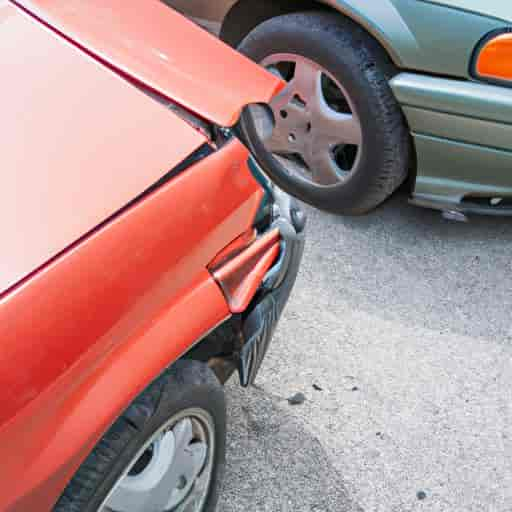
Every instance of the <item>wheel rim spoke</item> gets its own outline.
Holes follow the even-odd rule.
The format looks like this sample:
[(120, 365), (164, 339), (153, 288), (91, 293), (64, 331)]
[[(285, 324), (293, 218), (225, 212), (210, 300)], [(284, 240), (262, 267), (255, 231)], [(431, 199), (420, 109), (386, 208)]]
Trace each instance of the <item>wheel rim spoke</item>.
[(168, 500), (168, 496), (164, 499), (159, 495), (158, 491), (163, 482), (169, 474), (173, 465), (174, 456), (176, 448), (176, 444), (174, 436), (172, 432), (166, 432), (159, 440), (154, 443), (154, 453), (152, 461), (140, 476), (132, 476), (128, 475), (124, 477), (106, 502), (105, 506), (117, 512), (162, 512)]
[(321, 185), (332, 185), (338, 183), (340, 180), (340, 171), (333, 158), (330, 152), (326, 150), (323, 150), (319, 152), (312, 152), (303, 156), (304, 159), (311, 171), (313, 181)]
[(302, 59), (295, 62), (295, 71), (294, 76), (290, 84), (294, 90), (306, 104), (314, 100), (321, 92), (321, 70), (311, 62)]
[(352, 114), (348, 114), (336, 113), (326, 106), (322, 105), (315, 120), (316, 137), (322, 139), (323, 143), (333, 145), (341, 143), (355, 145), (360, 145), (362, 141), (362, 135), (359, 120)]
[(277, 125), (272, 134), (272, 135), (263, 141), (266, 149), (272, 153), (283, 155), (290, 154), (294, 152), (289, 139), (289, 135), (287, 130), (283, 130)]
[(194, 428), (198, 430), (199, 421), (186, 417), (178, 421), (171, 429), (160, 433), (151, 443), (152, 453), (150, 460), (140, 473), (133, 475), (129, 473), (118, 482), (100, 510), (102, 512), (161, 512), (170, 510), (195, 511), (205, 496), (210, 480), (211, 471), (203, 471), (207, 463), (209, 450), (207, 441), (194, 439)]

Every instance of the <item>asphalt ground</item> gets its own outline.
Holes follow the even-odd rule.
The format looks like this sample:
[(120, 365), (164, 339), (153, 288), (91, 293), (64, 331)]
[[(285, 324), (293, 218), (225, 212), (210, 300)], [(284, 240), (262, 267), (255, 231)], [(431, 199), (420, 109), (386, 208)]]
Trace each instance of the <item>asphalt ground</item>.
[[(444, 221), (439, 213), (410, 206), (401, 194), (371, 214), (356, 218), (339, 217), (306, 208), (309, 216), (307, 243), (302, 268), (293, 294), (282, 318), (255, 388), (242, 391), (234, 379), (227, 387), (230, 423), (227, 476), (219, 510), (224, 512), (269, 511), (394, 511), (466, 511), (507, 512), (512, 510), (512, 321), (512, 219), (477, 217), (467, 224)], [(306, 400), (300, 405), (290, 405), (287, 398), (302, 392)]]

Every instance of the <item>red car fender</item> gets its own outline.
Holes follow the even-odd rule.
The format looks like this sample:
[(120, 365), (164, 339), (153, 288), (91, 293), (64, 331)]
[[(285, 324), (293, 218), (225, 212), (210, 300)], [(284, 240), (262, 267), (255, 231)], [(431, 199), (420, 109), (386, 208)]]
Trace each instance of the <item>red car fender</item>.
[(226, 45), (160, 1), (154, 0), (65, 0), (15, 0), (15, 4), (20, 6), (85, 50), (116, 69), (218, 125), (231, 127), (238, 119), (241, 111), (247, 104), (261, 102), (266, 103), (284, 87), (284, 82)]
[(265, 275), (278, 257), (280, 249), (280, 234), (278, 229), (273, 229), (263, 235), (233, 257), (219, 266), (209, 266), (210, 270), (223, 291), (232, 313), (241, 313), (246, 310), (260, 285)]
[(3, 459), (0, 474), (6, 484), (0, 497), (0, 509), (15, 512), (38, 512), (50, 510), (68, 482), (102, 435), (136, 395), (164, 369), (177, 359), (214, 326), (230, 316), (225, 301), (217, 285), (205, 270), (171, 305), (160, 311), (156, 319), (131, 338), (105, 351), (105, 347), (94, 347), (74, 364), (74, 368), (53, 384), (0, 432), (0, 438), (8, 440), (0, 449)]
[(222, 248), (250, 228), (264, 193), (246, 166), (248, 152), (238, 141), (234, 140), (223, 148), (190, 168), (128, 209), (44, 267), (0, 300), (0, 337), (2, 344), (0, 355), (0, 425), (0, 480), (2, 484), (0, 510), (31, 512), (49, 510), (81, 462), (106, 429), (141, 389), (214, 326), (230, 315), (228, 305), (220, 289), (206, 269), (208, 264)]
[(3, 72), (0, 105), (2, 116), (2, 150), (0, 154), (1, 181), (0, 198), (0, 231), (2, 238), (2, 256), (0, 260), (0, 293), (13, 285), (131, 201), (206, 142), (205, 137), (171, 111), (9, 3), (0, 2), (0, 48), (0, 68)]

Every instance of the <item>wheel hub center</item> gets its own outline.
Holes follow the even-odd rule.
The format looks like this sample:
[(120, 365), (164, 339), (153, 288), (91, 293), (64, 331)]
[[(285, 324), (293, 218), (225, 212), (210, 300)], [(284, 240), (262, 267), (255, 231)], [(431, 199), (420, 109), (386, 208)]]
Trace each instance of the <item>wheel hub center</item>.
[(312, 113), (308, 110), (305, 103), (303, 107), (299, 106), (292, 100), (288, 104), (278, 107), (271, 106), (273, 111), (275, 122), (272, 138), (282, 139), (280, 140), (285, 143), (290, 152), (301, 153), (309, 146), (308, 141), (313, 135), (312, 131), (314, 125)]

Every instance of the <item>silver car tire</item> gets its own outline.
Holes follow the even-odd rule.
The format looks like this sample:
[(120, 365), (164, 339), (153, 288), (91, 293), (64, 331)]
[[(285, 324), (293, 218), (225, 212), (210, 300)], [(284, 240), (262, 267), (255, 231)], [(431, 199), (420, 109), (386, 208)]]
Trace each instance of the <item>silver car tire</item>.
[(329, 12), (308, 11), (278, 16), (261, 23), (242, 40), (239, 50), (286, 81), (285, 88), (272, 100), (266, 113), (259, 107), (249, 107), (243, 115), (242, 131), (251, 148), (267, 159), (270, 154), (274, 162), (272, 179), (285, 191), (321, 209), (344, 214), (362, 214), (378, 206), (406, 179), (410, 165), (410, 137), (406, 121), (389, 85), (389, 80), (397, 70), (378, 43), (353, 21)]

